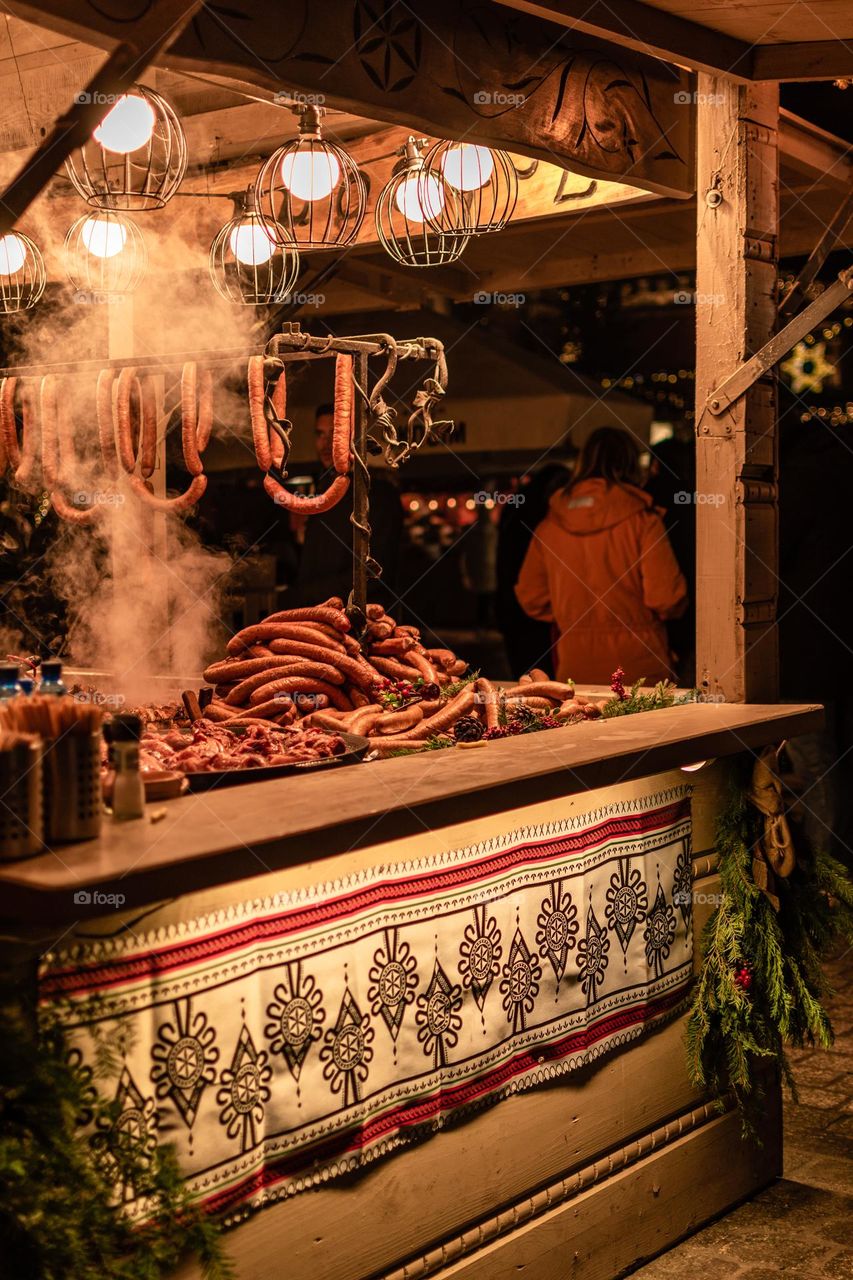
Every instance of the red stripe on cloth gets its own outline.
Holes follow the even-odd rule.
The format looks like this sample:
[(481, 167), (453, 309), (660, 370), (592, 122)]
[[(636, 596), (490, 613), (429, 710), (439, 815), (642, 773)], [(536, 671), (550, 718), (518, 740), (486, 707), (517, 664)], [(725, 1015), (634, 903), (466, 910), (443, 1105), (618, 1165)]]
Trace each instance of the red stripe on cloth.
[(121, 959), (51, 971), (43, 975), (39, 983), (42, 998), (53, 994), (78, 995), (106, 990), (142, 979), (172, 973), (216, 957), (221, 957), (255, 943), (273, 941), (319, 925), (333, 925), (379, 903), (392, 903), (470, 885), (526, 863), (535, 864), (561, 854), (568, 855), (616, 837), (627, 839), (673, 826), (689, 814), (690, 800), (685, 798), (654, 810), (607, 819), (601, 823), (561, 838), (520, 844), (497, 853), (434, 872), (428, 872), (397, 880), (380, 880), (355, 892), (328, 898), (312, 907), (295, 909), (255, 920), (190, 941), (140, 952)]
[(548, 1062), (558, 1061), (592, 1047), (614, 1034), (655, 1021), (673, 1010), (683, 1000), (692, 982), (689, 976), (676, 989), (649, 1001), (623, 1009), (594, 1025), (581, 1028), (554, 1042), (526, 1049), (494, 1069), (454, 1087), (443, 1089), (375, 1117), (367, 1123), (270, 1162), (239, 1183), (198, 1202), (211, 1215), (230, 1210), (264, 1190), (297, 1177), (324, 1164), (365, 1149), (396, 1132), (414, 1130), (439, 1118), (462, 1114), (487, 1100), (490, 1094), (496, 1095), (516, 1078)]

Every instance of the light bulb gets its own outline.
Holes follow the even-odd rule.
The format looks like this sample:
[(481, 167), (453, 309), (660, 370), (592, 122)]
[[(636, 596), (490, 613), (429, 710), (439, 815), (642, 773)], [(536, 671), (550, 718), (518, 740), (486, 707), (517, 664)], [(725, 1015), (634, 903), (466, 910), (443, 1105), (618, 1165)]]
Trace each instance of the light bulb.
[(276, 245), (263, 227), (256, 221), (250, 218), (231, 229), (229, 240), (230, 248), (239, 263), (249, 266), (258, 266), (268, 261), (276, 250)]
[(306, 148), (286, 152), (281, 164), (281, 176), (283, 184), (296, 197), (305, 201), (316, 201), (328, 197), (340, 179), (341, 173), (339, 163), (335, 154), (322, 146)]
[(479, 145), (463, 143), (448, 149), (442, 159), (442, 173), (448, 184), (457, 190), (464, 191), (473, 191), (489, 183), (494, 170), (494, 160), (489, 148)]
[(411, 222), (424, 222), (427, 217), (434, 219), (439, 216), (444, 204), (444, 192), (440, 182), (431, 174), (415, 172), (404, 180), (398, 187), (395, 198), (397, 209)]
[(0, 238), (0, 275), (11, 276), (15, 274), (23, 267), (27, 254), (26, 245), (18, 235), (8, 234)]
[(127, 237), (127, 228), (123, 223), (107, 216), (94, 216), (87, 219), (81, 230), (81, 238), (86, 249), (94, 256), (104, 259), (114, 257), (123, 250)]
[(93, 133), (94, 140), (107, 150), (119, 154), (127, 154), (140, 148), (148, 143), (152, 135), (156, 122), (156, 118), (153, 108), (147, 100), (137, 95), (122, 95)]

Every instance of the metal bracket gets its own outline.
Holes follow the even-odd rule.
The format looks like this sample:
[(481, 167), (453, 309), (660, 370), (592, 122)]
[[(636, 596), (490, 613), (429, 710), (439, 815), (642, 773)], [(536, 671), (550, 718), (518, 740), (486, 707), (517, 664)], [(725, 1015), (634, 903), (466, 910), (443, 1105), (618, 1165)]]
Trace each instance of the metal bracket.
[(791, 349), (800, 340), (844, 302), (853, 290), (853, 265), (840, 273), (838, 279), (767, 342), (758, 352), (745, 362), (710, 395), (704, 408), (716, 418), (724, 413), (753, 386), (756, 381), (767, 374)]

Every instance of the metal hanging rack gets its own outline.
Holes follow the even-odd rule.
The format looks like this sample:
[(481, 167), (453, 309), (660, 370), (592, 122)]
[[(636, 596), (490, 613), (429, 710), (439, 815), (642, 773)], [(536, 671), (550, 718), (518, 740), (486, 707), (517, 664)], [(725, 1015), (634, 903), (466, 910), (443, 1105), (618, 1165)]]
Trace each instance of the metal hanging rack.
[[(39, 377), (49, 374), (69, 376), (130, 367), (149, 374), (181, 369), (187, 361), (222, 367), (237, 366), (256, 354), (265, 356), (265, 377), (273, 382), (286, 364), (347, 354), (353, 356), (356, 409), (352, 448), (353, 587), (347, 607), (355, 634), (359, 634), (365, 623), (368, 579), (381, 576), (381, 568), (370, 556), (369, 453), (383, 454), (388, 465), (394, 470), (427, 443), (447, 440), (454, 425), (449, 420), (434, 421), (431, 411), (441, 403), (448, 380), (443, 342), (431, 337), (399, 340), (386, 333), (346, 337), (318, 336), (303, 332), (298, 322), (289, 322), (262, 347), (188, 351), (162, 356), (140, 356), (13, 366), (0, 370), (0, 376)], [(400, 430), (395, 421), (396, 412), (382, 397), (400, 361), (428, 362), (434, 367), (414, 396), (413, 410)], [(267, 413), (271, 428), (286, 440), (293, 424), (277, 422), (267, 399)], [(370, 360), (385, 359), (385, 367), (370, 386)]]
[[(352, 478), (353, 584), (347, 608), (354, 632), (358, 635), (366, 623), (366, 597), (369, 578), (381, 576), (381, 567), (371, 558), (369, 510), (370, 475), (367, 459), (369, 452), (384, 454), (387, 464), (394, 469), (429, 441), (445, 440), (453, 429), (452, 421), (433, 421), (432, 410), (442, 399), (448, 382), (444, 346), (438, 339), (426, 337), (399, 341), (387, 333), (345, 337), (317, 336), (304, 333), (297, 322), (289, 323), (268, 342), (265, 352), (265, 371), (272, 377), (289, 362), (333, 357), (339, 354), (353, 355), (356, 410), (352, 444), (353, 464)], [(403, 436), (396, 431), (395, 414), (382, 397), (400, 361), (424, 361), (433, 364), (433, 373), (415, 394), (413, 411), (408, 417)], [(385, 368), (370, 388), (370, 359), (385, 358)]]

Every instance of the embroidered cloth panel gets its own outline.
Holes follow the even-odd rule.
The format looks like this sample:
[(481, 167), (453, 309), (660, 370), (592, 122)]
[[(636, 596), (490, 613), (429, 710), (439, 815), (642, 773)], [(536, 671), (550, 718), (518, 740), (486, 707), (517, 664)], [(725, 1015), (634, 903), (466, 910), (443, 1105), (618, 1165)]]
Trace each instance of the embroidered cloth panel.
[[(117, 1141), (173, 1143), (193, 1194), (210, 1211), (234, 1217), (353, 1169), (519, 1090), (542, 1084), (633, 1040), (678, 1011), (688, 991), (692, 965), (689, 791), (682, 787), (504, 833), (480, 843), (406, 861), (368, 866), (345, 878), (242, 902), (159, 929), (137, 923), (114, 938), (80, 939), (49, 957), (41, 974), (42, 999), (60, 1006), (80, 1070), (92, 1072), (101, 1042), (119, 1051), (120, 1067), (97, 1087), (119, 1103), (119, 1116), (109, 1131), (84, 1131), (116, 1173), (109, 1151)], [(146, 1207), (118, 1186), (133, 1215), (144, 1216)], [(403, 840), (383, 848), (405, 851)]]

